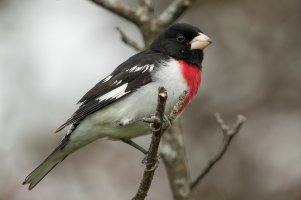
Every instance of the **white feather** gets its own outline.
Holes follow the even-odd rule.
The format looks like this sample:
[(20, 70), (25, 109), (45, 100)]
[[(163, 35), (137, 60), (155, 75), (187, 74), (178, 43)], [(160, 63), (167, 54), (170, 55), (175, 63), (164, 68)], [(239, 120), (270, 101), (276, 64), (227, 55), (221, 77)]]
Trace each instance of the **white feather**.
[(125, 71), (131, 72), (135, 72), (142, 71), (142, 73), (149, 71), (148, 72), (154, 71), (153, 70), (155, 66), (153, 65), (155, 64), (147, 65), (149, 64), (143, 66), (139, 66), (141, 67), (135, 66)]
[(139, 66), (135, 66), (131, 68), (126, 70), (126, 71), (131, 72), (135, 71), (135, 69)]
[[(166, 106), (166, 113), (169, 113), (178, 100), (183, 91), (188, 89), (187, 85), (184, 79), (183, 79), (180, 66), (176, 60), (172, 59), (167, 62), (155, 72), (152, 75), (153, 82), (150, 83), (140, 88), (131, 94), (125, 97), (87, 117), (80, 123), (72, 134), (69, 143), (66, 148), (76, 149), (99, 138), (104, 137), (111, 139), (117, 139), (127, 137), (135, 137), (149, 133), (148, 132), (149, 128), (148, 124), (141, 122), (137, 122), (131, 125), (125, 126), (119, 126), (120, 123), (125, 124), (130, 121), (143, 118), (144, 117), (155, 113), (157, 102), (157, 92), (159, 86), (163, 86), (167, 89), (168, 95)], [(127, 84), (126, 83), (102, 96), (98, 99), (103, 100), (113, 97), (117, 98), (127, 93), (125, 91)], [(155, 67), (150, 65), (150, 69)]]
[(96, 99), (100, 101), (106, 100), (112, 98), (116, 98), (121, 96), (127, 93), (126, 91), (125, 93), (125, 91), (127, 87), (128, 83), (126, 83), (122, 85), (107, 93), (103, 95)]
[(103, 84), (104, 83), (108, 81), (112, 78), (111, 74), (110, 76), (108, 76), (103, 80)]

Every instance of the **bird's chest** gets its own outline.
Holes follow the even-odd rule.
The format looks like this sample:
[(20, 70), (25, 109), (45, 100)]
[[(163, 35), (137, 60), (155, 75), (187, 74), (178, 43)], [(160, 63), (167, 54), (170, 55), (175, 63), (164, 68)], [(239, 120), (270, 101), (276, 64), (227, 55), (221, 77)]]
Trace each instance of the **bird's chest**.
[[(196, 94), (198, 90), (201, 80), (201, 71), (197, 67), (188, 64), (183, 61), (179, 61), (172, 59), (156, 70), (152, 75), (152, 83), (148, 84), (139, 90), (138, 90), (136, 94), (132, 96), (132, 102), (135, 102), (134, 110), (136, 110), (138, 115), (148, 113), (154, 114), (156, 109), (157, 101), (158, 87), (162, 86), (166, 88), (168, 95), (166, 106), (166, 113), (168, 114), (179, 100), (179, 96), (185, 91), (189, 91), (184, 101), (183, 105), (182, 110)], [(140, 101), (136, 101), (133, 99), (140, 99)], [(134, 98), (139, 96), (141, 98)]]
[(183, 61), (179, 61), (180, 69), (181, 67), (182, 76), (184, 80), (186, 83), (188, 89), (188, 93), (184, 101), (184, 103), (182, 109), (186, 106), (193, 97), (197, 94), (201, 81), (201, 70), (195, 66), (187, 63)]

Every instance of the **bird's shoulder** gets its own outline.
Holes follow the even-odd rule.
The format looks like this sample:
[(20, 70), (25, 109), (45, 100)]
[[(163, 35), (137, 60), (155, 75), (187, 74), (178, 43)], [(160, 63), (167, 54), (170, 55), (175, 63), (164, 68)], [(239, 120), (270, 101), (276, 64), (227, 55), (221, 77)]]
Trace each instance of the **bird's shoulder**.
[(128, 59), (117, 67), (112, 73), (103, 79), (99, 82), (92, 88), (80, 99), (78, 103), (87, 102), (96, 98), (112, 90), (121, 86), (122, 85), (127, 84), (127, 90), (131, 90), (133, 87), (137, 87), (139, 85), (144, 85), (151, 82), (151, 73), (158, 68), (161, 63), (169, 59), (169, 57), (159, 52), (151, 51), (152, 50), (147, 50), (136, 54)]

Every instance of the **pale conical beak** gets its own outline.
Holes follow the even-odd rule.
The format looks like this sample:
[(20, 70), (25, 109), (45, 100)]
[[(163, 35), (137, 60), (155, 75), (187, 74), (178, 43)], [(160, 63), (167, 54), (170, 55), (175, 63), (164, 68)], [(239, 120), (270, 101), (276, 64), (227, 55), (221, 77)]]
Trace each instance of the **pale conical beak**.
[(202, 33), (198, 33), (200, 34), (194, 38), (193, 39), (190, 44), (191, 44), (191, 50), (197, 49), (202, 50), (206, 48), (206, 47), (212, 43), (211, 39), (209, 37)]

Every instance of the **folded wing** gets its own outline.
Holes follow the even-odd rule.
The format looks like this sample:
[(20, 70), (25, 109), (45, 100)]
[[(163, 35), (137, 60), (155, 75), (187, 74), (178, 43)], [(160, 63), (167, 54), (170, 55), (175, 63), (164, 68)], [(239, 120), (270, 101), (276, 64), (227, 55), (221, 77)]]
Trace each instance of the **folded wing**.
[(78, 103), (81, 103), (80, 107), (76, 111), (69, 119), (56, 130), (56, 133), (63, 129), (67, 126), (73, 123), (78, 123), (86, 117), (91, 114), (115, 102), (136, 90), (138, 88), (151, 82), (152, 82), (151, 74), (157, 67), (160, 61), (163, 60), (159, 58), (166, 57), (160, 53), (147, 51), (144, 51), (130, 58), (113, 71), (110, 75), (105, 78), (98, 83), (81, 98)]

